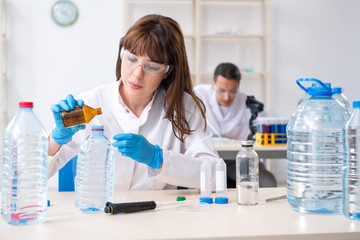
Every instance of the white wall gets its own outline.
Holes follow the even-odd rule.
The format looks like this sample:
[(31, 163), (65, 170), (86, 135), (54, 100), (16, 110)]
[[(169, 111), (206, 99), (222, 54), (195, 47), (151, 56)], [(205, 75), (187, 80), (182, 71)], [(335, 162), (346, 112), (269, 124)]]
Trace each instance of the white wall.
[[(118, 45), (122, 30), (122, 1), (116, 0), (91, 1), (87, 0), (73, 0), (80, 12), (78, 20), (73, 26), (65, 28), (57, 26), (50, 17), (50, 11), (53, 1), (7, 0), (8, 42), (8, 88), (9, 118), (13, 117), (17, 110), (17, 102), (26, 100), (34, 101), (35, 106), (34, 110), (48, 131), (52, 128), (53, 122), (50, 106), (71, 93), (76, 94), (106, 82), (115, 80), (115, 67)], [(314, 77), (344, 88), (349, 100), (360, 100), (360, 73), (357, 68), (360, 62), (360, 1), (356, 0), (272, 0), (272, 57), (271, 116), (290, 117), (295, 110), (297, 101), (304, 94), (295, 83), (296, 79), (302, 77)]]
[(9, 82), (8, 91), (9, 115), (10, 119), (17, 112), (17, 102), (27, 100), (34, 101), (34, 109), (48, 131), (54, 125), (50, 108), (51, 104), (56, 103), (70, 93), (76, 94), (106, 82), (115, 80), (115, 66), (119, 41), (121, 36), (122, 16), (122, 1), (110, 0), (90, 3), (86, 0), (74, 0), (79, 9), (79, 19), (73, 26), (64, 28), (55, 24), (50, 17), (50, 10), (55, 1), (41, 1), (16, 0), (7, 2), (8, 44), (8, 78)]
[(295, 110), (298, 99), (303, 95), (303, 91), (296, 85), (295, 80), (301, 77), (314, 77), (326, 82), (331, 82), (333, 86), (340, 86), (344, 88), (344, 92), (350, 101), (360, 100), (360, 73), (358, 67), (360, 67), (360, 1), (354, 0), (272, 0), (272, 78), (271, 99), (273, 115), (287, 117), (291, 115)]

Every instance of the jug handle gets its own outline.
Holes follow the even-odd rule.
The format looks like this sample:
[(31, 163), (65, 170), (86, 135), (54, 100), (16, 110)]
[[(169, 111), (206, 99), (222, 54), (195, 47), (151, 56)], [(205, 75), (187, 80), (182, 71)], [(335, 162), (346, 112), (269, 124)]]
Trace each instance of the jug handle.
[(321, 81), (317, 79), (313, 78), (300, 78), (296, 80), (297, 85), (307, 93), (308, 93), (309, 90), (302, 85), (301, 84), (300, 82), (303, 81), (312, 82), (316, 82), (323, 86), (326, 89), (328, 89), (328, 86), (327, 86)]

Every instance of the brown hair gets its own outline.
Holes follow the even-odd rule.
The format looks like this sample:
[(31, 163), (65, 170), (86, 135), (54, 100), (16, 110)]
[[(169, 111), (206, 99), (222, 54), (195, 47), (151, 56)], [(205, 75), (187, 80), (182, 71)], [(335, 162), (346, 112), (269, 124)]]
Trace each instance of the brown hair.
[(152, 14), (143, 17), (136, 21), (134, 25), (130, 27), (125, 36), (121, 39), (120, 43), (116, 69), (116, 76), (118, 81), (121, 77), (121, 63), (120, 52), (123, 47), (133, 53), (140, 56), (147, 55), (152, 61), (172, 65), (168, 74), (162, 81), (160, 85), (164, 87), (166, 94), (164, 104), (166, 111), (165, 118), (171, 121), (174, 135), (183, 142), (185, 135), (191, 134), (194, 130), (190, 128), (189, 124), (186, 120), (185, 116), (184, 101), (184, 92), (189, 93), (192, 97), (200, 110), (201, 114), (205, 121), (205, 128), (206, 130), (205, 109), (203, 102), (194, 94), (190, 73), (185, 46), (184, 38), (179, 24), (174, 20), (168, 17)]
[(219, 75), (223, 76), (225, 78), (230, 80), (234, 80), (240, 83), (241, 78), (241, 74), (239, 69), (235, 64), (231, 63), (220, 63), (216, 68), (214, 74), (214, 81), (215, 83)]

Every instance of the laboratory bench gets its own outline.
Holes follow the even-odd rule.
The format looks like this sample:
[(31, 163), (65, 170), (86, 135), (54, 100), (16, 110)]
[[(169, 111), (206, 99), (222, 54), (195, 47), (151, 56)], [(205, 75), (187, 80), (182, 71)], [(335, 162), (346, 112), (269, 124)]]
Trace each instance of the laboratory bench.
[[(217, 151), (220, 157), (225, 160), (234, 160), (236, 159), (236, 155), (239, 151), (241, 147), (240, 140), (226, 139), (218, 139), (214, 138), (213, 140), (215, 148)], [(254, 149), (260, 158), (267, 159), (286, 159), (287, 157), (287, 149), (286, 145), (272, 145), (262, 146), (254, 144)]]
[[(286, 199), (269, 202), (265, 202), (265, 199), (277, 197), (286, 194), (286, 188), (259, 188), (260, 203), (254, 206), (241, 206), (236, 203), (236, 189), (228, 189), (229, 204), (214, 204), (188, 208), (183, 205), (160, 207), (158, 209), (126, 214), (108, 215), (103, 213), (97, 214), (87, 214), (79, 212), (75, 207), (75, 192), (66, 192), (48, 191), (48, 198), (51, 204), (48, 208), (48, 216), (44, 223), (35, 225), (21, 226), (11, 226), (1, 219), (0, 228), (0, 239), (24, 240), (41, 239), (61, 240), (82, 239), (211, 239), (270, 239), (275, 240), (324, 239), (328, 240), (343, 239), (360, 239), (360, 221), (350, 221), (340, 214), (334, 215), (324, 215), (302, 214), (292, 210)], [(198, 206), (199, 191), (191, 189), (185, 190), (160, 190), (138, 191), (115, 191), (115, 202), (130, 201), (174, 201), (179, 196), (185, 196), (188, 201), (194, 201), (188, 206)]]

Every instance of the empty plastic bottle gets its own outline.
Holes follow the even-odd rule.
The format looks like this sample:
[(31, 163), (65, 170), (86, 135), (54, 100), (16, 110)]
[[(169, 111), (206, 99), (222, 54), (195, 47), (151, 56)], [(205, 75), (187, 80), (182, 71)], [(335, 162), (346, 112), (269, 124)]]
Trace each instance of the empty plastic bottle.
[(346, 110), (350, 112), (351, 111), (350, 104), (346, 96), (344, 95), (343, 90), (341, 87), (334, 87), (333, 90), (333, 98), (334, 98), (344, 105), (346, 109)]
[(212, 192), (212, 183), (211, 168), (211, 164), (209, 160), (208, 159), (204, 159), (202, 162), (200, 169), (200, 203), (209, 203), (209, 204), (213, 203)]
[(344, 163), (343, 182), (343, 214), (348, 218), (354, 220), (360, 220), (360, 154), (359, 156), (360, 148), (360, 101), (353, 101), (353, 110), (352, 114), (345, 127), (346, 143), (346, 155)]
[(92, 128), (92, 132), (90, 136), (82, 142), (80, 149), (80, 152), (78, 156), (75, 182), (76, 200), (76, 206), (80, 211), (88, 213), (102, 213), (107, 201), (108, 202), (113, 202), (114, 186), (114, 155), (111, 143), (103, 134), (104, 129), (102, 125), (94, 125)]
[(90, 107), (86, 105), (81, 106), (83, 107), (76, 106), (73, 110), (67, 111), (66, 112), (63, 108), (61, 111), (61, 115), (63, 123), (65, 127), (70, 127), (83, 124), (88, 123), (97, 115), (103, 114), (101, 108), (97, 108), (95, 109)]
[(332, 91), (330, 82), (325, 84), (318, 79), (297, 79), (297, 83), (302, 89), (306, 89), (299, 83), (303, 81), (315, 82), (308, 92), (311, 97), (305, 102), (299, 106), (291, 118), (287, 126), (287, 136), (288, 140), (287, 147), (287, 197), (288, 201), (294, 210), (304, 213), (340, 213), (342, 210), (342, 168), (345, 151), (345, 137), (343, 129), (348, 118), (349, 114), (343, 106), (332, 97)]
[(228, 203), (227, 192), (227, 168), (225, 163), (223, 159), (219, 159), (221, 160), (217, 162), (216, 167), (216, 194), (215, 203), (220, 204), (224, 204)]
[(41, 223), (46, 219), (47, 213), (47, 168), (48, 142), (46, 134), (42, 124), (33, 111), (33, 102), (20, 102), (18, 112), (10, 122), (5, 130), (4, 134), (2, 154), (2, 215), (5, 221), (12, 225), (24, 225)]
[(240, 142), (242, 147), (238, 153), (236, 157), (236, 183), (237, 199), (237, 203), (241, 205), (254, 205), (258, 204), (258, 199), (259, 177), (259, 159), (257, 153), (253, 149), (254, 141), (250, 140)]

